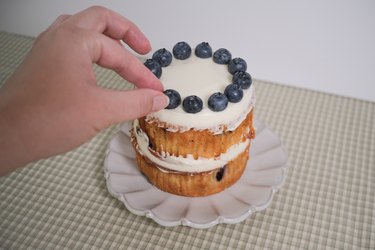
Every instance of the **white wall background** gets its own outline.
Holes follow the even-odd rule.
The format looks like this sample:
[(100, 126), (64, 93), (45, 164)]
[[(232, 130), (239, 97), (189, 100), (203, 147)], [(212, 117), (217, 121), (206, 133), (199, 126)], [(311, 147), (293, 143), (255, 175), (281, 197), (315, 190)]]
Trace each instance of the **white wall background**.
[(143, 0), (83, 1), (68, 0), (64, 1), (42, 0), (0, 0), (0, 30), (35, 36), (45, 29), (58, 15), (66, 13), (72, 14), (94, 4), (108, 7), (124, 15), (135, 22), (151, 40), (154, 49), (165, 47), (170, 50), (176, 42), (184, 40), (194, 45), (202, 41), (208, 41), (214, 49), (225, 47), (229, 49), (235, 57), (242, 57), (247, 60), (249, 71), (255, 78), (352, 97), (375, 101), (375, 0), (333, 0), (327, 1), (319, 0), (313, 1), (299, 0), (279, 1), (213, 0), (209, 1), (193, 0), (185, 1), (171, 0), (147, 1)]

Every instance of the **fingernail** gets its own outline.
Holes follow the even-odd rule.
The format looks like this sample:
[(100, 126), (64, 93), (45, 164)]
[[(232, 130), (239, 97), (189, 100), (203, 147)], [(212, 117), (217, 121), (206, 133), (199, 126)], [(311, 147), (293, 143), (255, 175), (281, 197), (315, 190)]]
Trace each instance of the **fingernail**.
[(155, 112), (160, 110), (164, 108), (168, 105), (169, 101), (168, 97), (164, 95), (158, 95), (153, 98), (152, 111)]

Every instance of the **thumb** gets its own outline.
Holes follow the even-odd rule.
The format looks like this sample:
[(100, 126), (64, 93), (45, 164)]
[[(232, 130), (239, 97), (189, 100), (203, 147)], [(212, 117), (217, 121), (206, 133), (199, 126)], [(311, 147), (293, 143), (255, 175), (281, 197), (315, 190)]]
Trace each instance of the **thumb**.
[(158, 111), (166, 107), (169, 102), (169, 98), (161, 92), (151, 89), (138, 89), (122, 91), (119, 91), (107, 89), (101, 89), (99, 99), (100, 100), (96, 103), (101, 106), (99, 110), (103, 111), (102, 112), (102, 122), (105, 122), (104, 127), (117, 123), (135, 119), (146, 115), (152, 112)]

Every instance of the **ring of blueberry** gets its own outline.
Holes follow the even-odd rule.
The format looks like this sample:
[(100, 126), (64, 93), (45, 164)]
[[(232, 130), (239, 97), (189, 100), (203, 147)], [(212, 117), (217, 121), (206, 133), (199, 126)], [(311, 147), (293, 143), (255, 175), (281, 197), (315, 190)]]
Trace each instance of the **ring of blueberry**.
[[(225, 110), (229, 102), (233, 103), (237, 103), (241, 101), (243, 97), (243, 90), (249, 88), (252, 83), (252, 76), (247, 72), (247, 64), (245, 60), (241, 58), (233, 58), (230, 52), (224, 48), (220, 48), (213, 53), (210, 45), (206, 42), (202, 42), (196, 46), (194, 52), (197, 57), (204, 58), (208, 58), (212, 57), (214, 62), (218, 64), (227, 65), (229, 71), (232, 75), (232, 82), (225, 88), (224, 93), (218, 92), (212, 94), (208, 99), (207, 104), (210, 109), (215, 112), (219, 112)], [(189, 44), (185, 42), (178, 42), (173, 48), (172, 53), (164, 48), (158, 50), (154, 52), (151, 59), (147, 59), (144, 64), (157, 78), (160, 78), (162, 74), (162, 67), (166, 67), (170, 65), (173, 58), (180, 60), (185, 60), (191, 56), (192, 50)], [(201, 111), (203, 107), (203, 102), (200, 97), (193, 95), (187, 96), (182, 101), (180, 95), (176, 90), (168, 89), (163, 92), (169, 97), (169, 104), (165, 109), (173, 109), (177, 107), (182, 103), (183, 110), (188, 113), (197, 113)]]

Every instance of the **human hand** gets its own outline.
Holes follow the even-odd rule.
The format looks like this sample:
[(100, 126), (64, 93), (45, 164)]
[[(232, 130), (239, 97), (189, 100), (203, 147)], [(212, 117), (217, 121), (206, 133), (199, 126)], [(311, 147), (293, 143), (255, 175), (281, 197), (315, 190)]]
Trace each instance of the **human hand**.
[[(160, 82), (140, 61), (120, 44), (120, 39), (129, 45), (132, 49), (141, 54), (149, 52), (151, 48), (147, 39), (133, 23), (120, 15), (102, 7), (92, 7), (72, 16), (67, 15), (61, 16), (44, 32), (38, 36), (31, 50), (19, 67), (0, 90), (0, 166), (0, 175), (4, 174), (29, 162), (70, 150), (82, 144), (95, 135), (102, 129), (112, 124), (140, 117), (163, 108), (168, 105), (168, 99), (162, 92), (163, 88)], [(104, 89), (97, 85), (95, 74), (92, 67), (93, 63), (112, 69), (125, 79), (137, 86), (137, 90), (119, 91)]]

